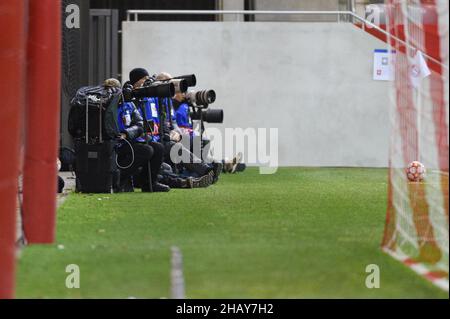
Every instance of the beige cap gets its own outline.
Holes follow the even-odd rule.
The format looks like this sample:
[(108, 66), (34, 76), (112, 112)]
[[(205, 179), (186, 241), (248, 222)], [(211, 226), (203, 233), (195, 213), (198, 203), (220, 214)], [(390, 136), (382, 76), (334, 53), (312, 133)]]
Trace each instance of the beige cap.
[(103, 86), (107, 87), (111, 87), (120, 88), (121, 86), (121, 85), (120, 81), (114, 78), (109, 78), (104, 81)]

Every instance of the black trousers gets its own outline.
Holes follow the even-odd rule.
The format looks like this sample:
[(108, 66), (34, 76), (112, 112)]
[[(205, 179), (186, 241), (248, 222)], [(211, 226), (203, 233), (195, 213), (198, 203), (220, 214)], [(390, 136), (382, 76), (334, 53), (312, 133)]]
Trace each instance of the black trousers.
[[(178, 165), (182, 168), (184, 168), (189, 171), (195, 173), (200, 176), (207, 174), (211, 167), (201, 161), (201, 159), (196, 156), (181, 144), (171, 141), (164, 144), (164, 161), (173, 167)], [(171, 150), (177, 144), (185, 153), (189, 155), (189, 161), (183, 161), (180, 156), (179, 164), (174, 164), (170, 156)]]
[[(157, 182), (157, 175), (163, 160), (164, 147), (159, 143), (152, 142), (148, 144), (132, 142), (131, 144), (134, 152), (134, 162), (129, 168), (120, 169), (120, 176), (121, 184), (129, 180), (131, 176), (136, 175), (139, 179), (139, 184), (142, 185), (142, 189), (145, 190), (149, 189), (149, 162), (151, 167), (151, 178), (153, 184)], [(133, 159), (131, 150), (128, 144), (123, 144), (117, 151), (119, 164), (124, 167), (129, 165)]]
[(149, 142), (148, 145), (152, 148), (154, 153), (152, 158), (151, 161), (151, 174), (153, 183), (157, 182), (157, 176), (159, 173), (164, 157), (164, 145), (158, 142)]

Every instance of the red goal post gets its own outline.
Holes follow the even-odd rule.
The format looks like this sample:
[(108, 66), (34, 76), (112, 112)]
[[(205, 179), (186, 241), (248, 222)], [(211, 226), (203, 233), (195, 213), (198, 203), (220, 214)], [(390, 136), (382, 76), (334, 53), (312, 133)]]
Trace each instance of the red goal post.
[(0, 154), (0, 298), (13, 298), (14, 274), (16, 213), (19, 164), (20, 139), (24, 104), (24, 91), (21, 87), (25, 79), (26, 34), (25, 29), (25, 1), (0, 1), (0, 30), (2, 34), (2, 42), (0, 46), (0, 68), (1, 72), (0, 83), (2, 95), (2, 103), (0, 133), (0, 143), (2, 147)]
[[(61, 36), (61, 0), (31, 0), (27, 1), (9, 0), (1, 0), (0, 5), (0, 30), (2, 37), (0, 48), (0, 68), (2, 72), (0, 82), (2, 89), (2, 103), (0, 133), (1, 149), (0, 158), (0, 299), (14, 297), (16, 217), (19, 172), (23, 170), (23, 219), (25, 234), (28, 243), (50, 243), (54, 241), (56, 200), (56, 181), (57, 177), (56, 162), (59, 133), (60, 102)], [(23, 168), (19, 165), (23, 162)]]

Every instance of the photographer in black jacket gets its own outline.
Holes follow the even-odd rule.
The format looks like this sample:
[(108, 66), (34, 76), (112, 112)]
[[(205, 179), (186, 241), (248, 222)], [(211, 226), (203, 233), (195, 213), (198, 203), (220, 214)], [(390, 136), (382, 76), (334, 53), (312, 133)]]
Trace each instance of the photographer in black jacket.
[[(132, 191), (132, 184), (131, 179), (134, 174), (140, 179), (138, 182), (141, 186), (143, 192), (153, 191), (156, 192), (167, 192), (170, 190), (169, 186), (158, 182), (158, 173), (163, 161), (163, 154), (164, 150), (161, 144), (147, 144), (147, 142), (143, 127), (143, 119), (133, 102), (123, 102), (118, 105), (117, 112), (117, 118), (121, 141), (118, 145), (116, 149), (118, 156), (118, 163), (121, 170), (119, 191)], [(151, 186), (149, 176), (151, 176)], [(150, 172), (149, 169), (149, 162), (150, 164)]]

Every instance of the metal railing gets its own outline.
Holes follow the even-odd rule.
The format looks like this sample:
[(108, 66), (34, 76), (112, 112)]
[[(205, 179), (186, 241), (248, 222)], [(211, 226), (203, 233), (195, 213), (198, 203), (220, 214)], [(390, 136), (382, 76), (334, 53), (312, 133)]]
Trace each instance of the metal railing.
[(156, 14), (167, 15), (171, 15), (175, 14), (182, 15), (236, 15), (237, 19), (241, 15), (338, 15), (336, 16), (345, 15), (351, 13), (350, 11), (279, 11), (241, 10), (127, 10), (127, 21), (131, 21), (131, 16), (135, 17), (133, 21), (138, 21), (138, 15), (152, 15)]
[[(127, 21), (138, 21), (139, 15), (153, 15), (157, 14), (162, 15), (236, 15), (237, 21), (240, 15), (337, 15), (337, 22), (342, 22), (341, 16), (347, 16), (353, 18), (349, 21), (359, 20), (362, 24), (363, 31), (368, 26), (375, 29), (388, 37), (393, 39), (398, 42), (411, 49), (417, 49), (417, 48), (403, 40), (391, 34), (382, 28), (375, 24), (358, 15), (353, 11), (270, 11), (248, 10), (127, 10)], [(423, 56), (447, 70), (450, 68), (438, 60), (422, 52)], [(131, 20), (131, 16), (133, 16), (134, 20)]]

